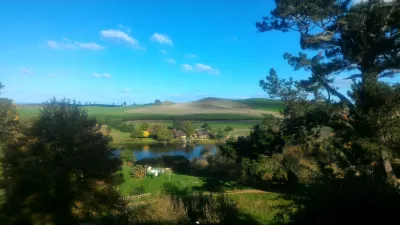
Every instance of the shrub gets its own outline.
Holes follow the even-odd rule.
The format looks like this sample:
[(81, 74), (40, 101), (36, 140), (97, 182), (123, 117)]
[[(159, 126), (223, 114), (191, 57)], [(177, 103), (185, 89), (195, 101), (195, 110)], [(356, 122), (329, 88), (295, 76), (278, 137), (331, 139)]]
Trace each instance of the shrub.
[(144, 206), (137, 206), (132, 209), (130, 217), (129, 222), (133, 224), (159, 224), (172, 225), (179, 224), (183, 225), (187, 224), (191, 224), (186, 212), (185, 206), (181, 200), (174, 199), (169, 196), (161, 196), (147, 201), (147, 204)]

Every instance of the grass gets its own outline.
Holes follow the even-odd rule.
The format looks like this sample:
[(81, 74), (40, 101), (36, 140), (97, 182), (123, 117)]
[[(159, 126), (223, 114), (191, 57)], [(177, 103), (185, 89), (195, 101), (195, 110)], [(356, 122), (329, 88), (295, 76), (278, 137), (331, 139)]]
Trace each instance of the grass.
[(228, 136), (231, 137), (247, 136), (249, 136), (249, 135), (251, 131), (251, 129), (234, 129), (234, 130), (230, 132)]
[[(100, 118), (120, 119), (125, 121), (134, 120), (171, 120), (172, 115), (179, 120), (207, 121), (247, 120), (257, 120), (261, 118), (261, 113), (250, 113), (250, 111), (258, 110), (276, 112), (282, 109), (283, 105), (281, 101), (258, 98), (240, 100), (218, 99), (209, 98), (191, 103), (191, 107), (176, 108), (173, 112), (170, 108), (163, 106), (156, 111), (148, 107), (155, 107), (153, 106), (123, 106), (117, 107), (95, 106), (84, 106), (83, 108), (88, 111), (89, 116)], [(18, 109), (21, 119), (26, 120), (37, 117), (39, 112), (39, 106), (25, 106), (23, 107), (18, 107)], [(225, 106), (220, 109), (219, 110), (218, 105)], [(185, 106), (185, 104), (177, 104)], [(172, 113), (176, 111), (176, 115)], [(142, 113), (148, 111), (148, 113)], [(189, 112), (191, 110), (194, 112)]]
[(262, 98), (251, 98), (247, 99), (239, 100), (234, 100), (244, 104), (253, 109), (260, 110), (269, 111), (273, 111), (278, 112), (284, 108), (283, 102), (279, 100), (268, 99)]
[(165, 183), (169, 183), (181, 189), (187, 189), (190, 193), (194, 187), (200, 187), (203, 185), (203, 181), (197, 177), (186, 175), (182, 175), (171, 172), (170, 181), (168, 181), (168, 173), (161, 175), (157, 177), (135, 178), (130, 177), (130, 167), (124, 165), (122, 172), (124, 176), (125, 182), (120, 186), (120, 191), (123, 196), (127, 196), (130, 195), (131, 190), (139, 187), (143, 187), (145, 193), (150, 193), (153, 195), (158, 195), (163, 193), (163, 188)]
[[(202, 125), (206, 122), (214, 129), (222, 128), (223, 129), (229, 126), (235, 129), (248, 129), (252, 128), (255, 124), (259, 124), (261, 120), (242, 120), (244, 121), (238, 120), (227, 120), (225, 121), (192, 121), (192, 123), (195, 127), (196, 129), (200, 129)], [(168, 126), (172, 126), (172, 120), (134, 120), (136, 121), (131, 121), (128, 123), (132, 123), (136, 125), (140, 124), (144, 122), (151, 124), (163, 124), (168, 127)]]
[[(218, 113), (214, 114), (210, 113), (205, 113), (182, 115), (158, 114), (131, 113), (124, 112), (133, 108), (131, 107), (104, 107), (91, 106), (87, 107), (82, 107), (87, 110), (89, 116), (94, 117), (101, 119), (109, 118), (112, 119), (118, 119), (126, 121), (135, 120), (170, 120), (174, 117), (179, 120), (194, 120), (209, 121), (242, 120), (257, 120), (262, 118), (257, 116), (242, 114), (235, 114), (225, 113), (227, 114)], [(25, 107), (23, 108), (18, 108), (18, 111), (22, 120), (28, 120), (37, 117), (39, 113), (39, 108), (31, 108)]]
[(235, 201), (239, 210), (241, 215), (249, 215), (260, 224), (272, 224), (275, 216), (280, 210), (280, 208), (290, 204), (290, 201), (284, 200), (280, 194), (276, 193), (246, 193), (242, 194), (237, 194), (225, 195), (230, 199)]

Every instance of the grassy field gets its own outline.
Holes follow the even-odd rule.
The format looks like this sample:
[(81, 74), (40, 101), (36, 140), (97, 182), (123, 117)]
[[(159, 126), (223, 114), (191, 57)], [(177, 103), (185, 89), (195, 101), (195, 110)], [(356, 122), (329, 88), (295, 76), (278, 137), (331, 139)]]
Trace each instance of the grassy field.
[[(234, 184), (226, 182), (224, 190), (234, 190), (225, 196), (228, 198), (234, 200), (239, 210), (239, 217), (243, 217), (245, 219), (249, 216), (259, 224), (272, 224), (275, 216), (279, 212), (280, 208), (288, 205), (291, 201), (284, 200), (281, 195), (277, 193), (264, 192), (257, 193), (253, 192), (258, 190), (253, 190), (243, 187), (244, 191), (238, 191), (240, 189)], [(168, 182), (168, 173), (161, 175), (157, 177), (135, 178), (130, 177), (130, 167), (124, 166), (122, 171), (125, 181), (120, 187), (120, 191), (123, 196), (130, 196), (133, 189), (141, 187), (144, 189), (144, 193), (151, 193), (151, 197), (158, 196), (162, 194), (168, 193), (168, 187), (173, 187), (174, 194), (185, 196), (199, 189), (207, 191), (206, 184), (202, 178), (193, 176), (171, 173), (170, 180)]]
[(283, 102), (279, 100), (275, 100), (262, 98), (251, 98), (249, 99), (237, 100), (233, 100), (244, 104), (253, 109), (259, 110), (270, 111), (278, 112), (284, 108)]
[[(164, 184), (168, 182), (168, 174), (164, 174), (157, 177), (135, 178), (130, 177), (130, 167), (124, 166), (122, 172), (124, 176), (125, 182), (120, 186), (120, 191), (123, 196), (129, 196), (132, 189), (140, 187), (144, 187), (144, 193), (150, 193), (153, 195), (158, 195), (163, 193)], [(181, 189), (185, 189), (189, 192), (193, 191), (193, 187), (200, 187), (203, 185), (203, 181), (200, 178), (192, 176), (176, 174), (175, 173), (171, 173), (170, 179), (169, 183)]]
[[(261, 99), (254, 99), (234, 100), (214, 98), (206, 98), (198, 101), (186, 103), (170, 104), (158, 106), (127, 106), (115, 107), (93, 106), (84, 106), (83, 108), (88, 111), (89, 116), (105, 119), (105, 118), (118, 119), (126, 121), (135, 120), (171, 120), (172, 117), (183, 120), (187, 120), (202, 121), (206, 120), (213, 121), (238, 120), (256, 120), (261, 118), (263, 113), (270, 113), (276, 115), (279, 110), (283, 107), (282, 102), (277, 100)], [(37, 117), (40, 109), (36, 106), (20, 106), (18, 109), (21, 119), (25, 120)]]
[(252, 217), (258, 224), (264, 224), (262, 225), (272, 224), (275, 216), (279, 212), (280, 208), (290, 204), (290, 201), (284, 200), (280, 194), (276, 193), (242, 193), (244, 194), (239, 194), (225, 195), (229, 198), (235, 201), (240, 212), (243, 216), (248, 215)]

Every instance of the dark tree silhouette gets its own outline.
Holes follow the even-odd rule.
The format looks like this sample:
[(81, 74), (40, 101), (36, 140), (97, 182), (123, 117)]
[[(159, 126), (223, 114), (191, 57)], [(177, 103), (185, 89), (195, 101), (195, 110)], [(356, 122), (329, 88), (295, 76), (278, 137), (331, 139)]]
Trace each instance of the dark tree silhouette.
[(8, 144), (4, 152), (2, 163), (6, 201), (1, 210), (4, 224), (76, 224), (81, 220), (98, 219), (101, 215), (108, 214), (119, 204), (119, 195), (115, 188), (119, 184), (120, 180), (115, 174), (121, 165), (121, 161), (108, 146), (110, 139), (99, 132), (100, 128), (95, 119), (88, 118), (87, 112), (78, 107), (76, 103), (65, 99), (60, 101), (53, 99), (43, 105), (38, 119), (17, 141)]

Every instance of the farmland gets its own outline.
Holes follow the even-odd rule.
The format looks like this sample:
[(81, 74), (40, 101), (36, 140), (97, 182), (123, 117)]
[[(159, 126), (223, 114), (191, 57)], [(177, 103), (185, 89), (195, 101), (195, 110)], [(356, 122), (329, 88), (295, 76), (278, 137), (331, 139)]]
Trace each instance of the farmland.
[[(263, 114), (271, 114), (279, 116), (279, 112), (283, 107), (282, 102), (277, 100), (261, 99), (254, 99), (234, 100), (215, 98), (206, 98), (194, 102), (171, 104), (165, 104), (154, 106), (122, 106), (116, 107), (94, 106), (83, 106), (87, 111), (90, 116), (101, 119), (107, 118), (127, 121), (144, 120), (156, 121), (171, 120), (172, 117), (183, 120), (202, 121), (225, 121), (229, 120), (233, 121), (248, 120), (259, 120)], [(23, 120), (34, 118), (38, 116), (39, 110), (39, 106), (19, 106), (18, 109), (20, 115)]]

